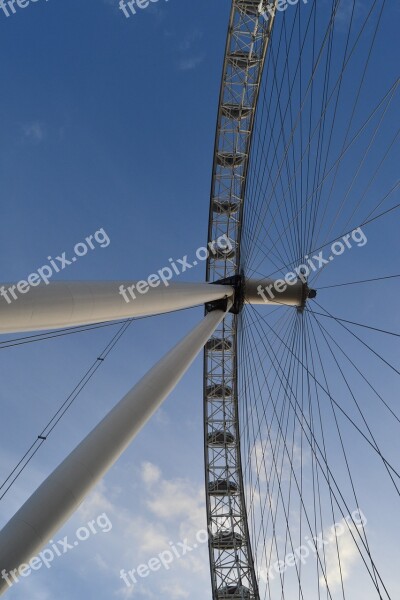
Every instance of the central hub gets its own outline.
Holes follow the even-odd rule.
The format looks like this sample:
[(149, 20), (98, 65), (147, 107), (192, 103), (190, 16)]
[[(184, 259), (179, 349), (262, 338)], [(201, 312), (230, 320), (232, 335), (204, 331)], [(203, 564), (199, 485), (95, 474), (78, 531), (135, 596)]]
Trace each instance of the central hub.
[[(245, 287), (244, 283), (245, 279), (243, 275), (236, 275), (231, 277), (225, 278), (211, 283), (213, 284), (222, 285), (226, 285), (231, 286), (234, 290), (233, 300), (233, 304), (229, 312), (235, 314), (239, 314), (243, 307), (245, 300), (245, 293), (244, 291)], [(226, 302), (226, 298), (218, 301), (210, 303), (206, 305), (206, 310), (209, 312), (216, 309), (216, 308), (220, 308), (220, 302)]]
[(306, 276), (302, 272), (298, 276), (292, 273), (283, 279), (247, 279), (245, 282), (245, 302), (252, 304), (271, 304), (296, 307), (301, 313), (304, 309), (308, 299), (316, 298), (317, 291), (309, 288)]
[[(239, 314), (246, 303), (259, 305), (264, 304), (273, 305), (291, 306), (296, 307), (300, 313), (303, 311), (308, 300), (316, 297), (317, 293), (315, 289), (310, 289), (305, 274), (301, 273), (297, 276), (292, 273), (292, 277), (287, 276), (285, 279), (248, 279), (242, 274), (222, 279), (213, 283), (220, 285), (226, 285), (231, 286), (234, 290), (234, 301), (230, 311), (235, 314)], [(222, 300), (208, 304), (206, 309), (209, 311), (220, 307), (218, 304), (227, 300)]]

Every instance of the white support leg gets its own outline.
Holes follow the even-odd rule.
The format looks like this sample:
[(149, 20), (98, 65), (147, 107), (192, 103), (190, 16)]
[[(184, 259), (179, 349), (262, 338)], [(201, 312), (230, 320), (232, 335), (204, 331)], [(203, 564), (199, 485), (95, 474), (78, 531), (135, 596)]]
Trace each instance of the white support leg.
[[(31, 288), (23, 294), (18, 292), (17, 286), (10, 284), (0, 284), (0, 334), (5, 333), (55, 329), (103, 322), (128, 318), (160, 314), (192, 307), (233, 295), (233, 290), (230, 286), (214, 285), (203, 283), (183, 283), (167, 282), (165, 286), (159, 279), (157, 287), (150, 287), (146, 282), (124, 281), (96, 282), (52, 282), (47, 286), (43, 284)], [(12, 287), (15, 299), (10, 291)]]
[(215, 310), (207, 315), (204, 320), (158, 362), (143, 378), (109, 413), (44, 482), (0, 532), (0, 595), (9, 588), (4, 574), (8, 574), (22, 564), (26, 564), (39, 549), (47, 544), (50, 539), (74, 512), (88, 493), (114, 463), (180, 380), (206, 342), (211, 336), (226, 314), (223, 310)]

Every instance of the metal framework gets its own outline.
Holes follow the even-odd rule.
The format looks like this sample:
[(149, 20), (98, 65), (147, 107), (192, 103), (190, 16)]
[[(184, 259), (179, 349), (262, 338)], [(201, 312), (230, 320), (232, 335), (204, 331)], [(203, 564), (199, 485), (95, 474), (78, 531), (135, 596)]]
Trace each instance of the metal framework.
[[(69, 282), (34, 285), (31, 291), (18, 284), (0, 284), (0, 332), (38, 331), (160, 314), (205, 304), (206, 316), (144, 376), (42, 483), (0, 532), (0, 596), (11, 586), (9, 575), (26, 566), (29, 560), (63, 524), (102, 476), (108, 471), (184, 375), (204, 346), (204, 421), (207, 512), (213, 600), (261, 600), (249, 534), (240, 446), (237, 331), (239, 314), (244, 304), (277, 304), (295, 307), (302, 313), (308, 299), (315, 297), (316, 291), (309, 288), (304, 272), (300, 269), (298, 279), (268, 298), (262, 292), (278, 283), (268, 279), (246, 279), (241, 271), (241, 242), (247, 175), (259, 90), (278, 0), (265, 4), (263, 0), (233, 0), (227, 40), (220, 96), (215, 146), (208, 235), (209, 243), (226, 234), (232, 243), (228, 249), (219, 249), (207, 260), (207, 283), (153, 283), (125, 281)], [(362, 549), (358, 548), (380, 598), (380, 582), (388, 598), (388, 593), (372, 559), (364, 530), (360, 531), (360, 539), (372, 566), (370, 571)], [(373, 437), (374, 445), (370, 444), (391, 470), (395, 471), (382, 455)], [(321, 580), (318, 568), (318, 593)], [(312, 445), (318, 445), (313, 433)], [(351, 486), (355, 495), (352, 478), (349, 471)], [(329, 492), (334, 491), (328, 479)], [(343, 320), (326, 314), (339, 322)]]
[[(213, 334), (231, 310), (238, 313), (244, 300), (258, 304), (257, 281), (249, 280), (247, 295), (243, 292), (243, 283), (241, 279), (234, 285), (217, 285), (206, 283), (171, 284), (167, 287), (149, 289), (146, 297), (126, 308), (121, 303), (121, 292), (129, 282), (66, 282), (48, 287), (43, 285), (26, 301), (14, 306), (8, 304), (0, 309), (0, 332), (48, 329), (56, 329), (66, 324), (90, 324), (96, 320), (103, 321), (116, 320), (127, 313), (132, 317), (145, 314), (154, 315), (206, 303), (207, 313), (204, 319), (154, 366), (45, 480), (0, 532), (0, 596), (12, 583), (8, 576), (31, 558), (61, 527), (103, 475), (107, 472), (176, 385), (205, 345), (215, 342)], [(244, 539), (238, 520), (236, 529), (231, 535), (221, 528), (212, 539), (213, 546), (228, 556), (234, 555)], [(226, 430), (224, 420), (219, 427), (223, 432), (223, 440), (215, 430), (209, 442), (214, 448), (220, 448), (221, 460), (226, 460), (224, 452), (229, 450), (231, 463), (236, 459), (235, 437)], [(224, 487), (223, 472), (210, 491), (215, 498), (224, 498), (228, 492), (231, 499), (230, 506), (239, 498), (237, 505), (241, 507), (241, 495), (237, 494), (240, 477)], [(226, 387), (222, 388), (216, 372), (215, 383), (206, 391), (211, 403), (216, 402), (214, 417), (217, 418), (221, 400), (233, 394)], [(299, 307), (303, 304), (304, 286), (298, 285), (280, 295), (278, 302)], [(235, 415), (224, 413), (223, 418), (233, 422)], [(225, 515), (222, 511), (222, 518), (231, 520), (231, 514)], [(219, 350), (214, 344), (213, 351), (219, 354)], [(229, 569), (229, 559), (227, 565), (220, 568)]]
[[(208, 236), (209, 242), (227, 234), (232, 247), (212, 253), (207, 261), (207, 284), (172, 284), (167, 289), (150, 289), (144, 298), (136, 297), (132, 305), (121, 297), (136, 286), (129, 282), (89, 282), (54, 284), (47, 289), (39, 288), (16, 304), (4, 306), (0, 314), (0, 331), (21, 331), (45, 329), (168, 312), (206, 303), (206, 320), (161, 361), (115, 408), (42, 485), (0, 533), (0, 568), (11, 568), (27, 557), (65, 521), (90, 489), (112, 464), (179, 379), (201, 347), (205, 344), (204, 365), (204, 399), (206, 490), (213, 600), (260, 600), (249, 534), (241, 463), (237, 379), (237, 321), (243, 302), (261, 303), (257, 281), (245, 281), (240, 272), (240, 249), (244, 199), (252, 135), (262, 74), (274, 17), (273, 11), (263, 12), (259, 0), (234, 0), (231, 12), (221, 88), (215, 147)], [(309, 290), (305, 282), (298, 283), (280, 296), (279, 303), (300, 307), (304, 304)], [(64, 489), (68, 489), (68, 501), (59, 501)], [(99, 457), (94, 449), (104, 446), (104, 453)], [(43, 504), (49, 508), (50, 516), (42, 513)], [(127, 422), (130, 426), (120, 435)]]
[[(204, 399), (205, 471), (208, 527), (210, 532), (209, 549), (213, 600), (260, 600), (249, 535), (242, 472), (238, 415), (237, 360), (237, 315), (229, 313), (206, 345), (204, 356)], [(212, 282), (240, 275), (240, 247), (245, 189), (253, 129), (263, 68), (274, 20), (274, 10), (263, 11), (263, 3), (258, 0), (233, 0), (227, 39), (220, 96), (214, 158), (208, 236), (209, 242), (225, 233), (231, 240), (233, 250), (209, 258), (207, 265), (207, 281)]]

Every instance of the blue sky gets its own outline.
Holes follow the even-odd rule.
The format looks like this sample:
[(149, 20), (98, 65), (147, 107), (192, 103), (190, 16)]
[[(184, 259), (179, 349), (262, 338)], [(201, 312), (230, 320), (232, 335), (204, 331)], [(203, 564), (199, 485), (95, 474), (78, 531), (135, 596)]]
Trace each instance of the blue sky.
[[(63, 274), (66, 279), (141, 278), (203, 245), (207, 234), (208, 202), (217, 103), (229, 5), (221, 3), (213, 7), (213, 17), (199, 4), (178, 1), (159, 2), (128, 21), (112, 2), (97, 0), (60, 2), (51, 0), (32, 5), (7, 19), (0, 13), (0, 40), (8, 59), (2, 63), (2, 79), (7, 82), (2, 100), (0, 159), (2, 183), (1, 221), (7, 224), (0, 239), (4, 281), (19, 280), (46, 262), (46, 257), (70, 250), (74, 244), (103, 226), (112, 243), (84, 258)], [(43, 569), (8, 593), (9, 598), (29, 598), (124, 597), (126, 587), (119, 577), (120, 568), (131, 569), (168, 547), (168, 541), (182, 541), (187, 533), (204, 527), (201, 380), (200, 359), (166, 404), (83, 509), (66, 525), (64, 535), (73, 535), (78, 527), (106, 510), (113, 523), (113, 531), (86, 541), (49, 570)], [(1, 521), (5, 522), (45, 477), (150, 366), (202, 317), (202, 309), (134, 324), (71, 410), (48, 447), (44, 448), (2, 502)], [(2, 376), (8, 380), (0, 395), (9, 426), (2, 436), (1, 472), (5, 474), (55, 411), (115, 332), (115, 328), (52, 344), (8, 354), (1, 363)], [(191, 557), (176, 562), (175, 570), (155, 574), (135, 589), (136, 598), (158, 597), (167, 584), (176, 599), (187, 589), (202, 596), (208, 585), (208, 559), (204, 546)], [(154, 464), (162, 473), (157, 491), (143, 481), (146, 463)], [(158, 497), (164, 498), (162, 510), (148, 505)], [(204, 266), (188, 278), (204, 280)]]
[[(65, 279), (141, 279), (168, 264), (168, 259), (191, 255), (205, 243), (217, 103), (230, 2), (160, 1), (127, 20), (118, 8), (118, 0), (39, 0), (7, 18), (0, 12), (1, 78), (3, 82), (0, 117), (1, 224), (0, 248), (2, 281), (19, 281), (45, 263), (47, 256), (71, 251), (73, 245), (103, 227), (111, 242), (82, 258), (62, 274)], [(56, 539), (74, 535), (75, 530), (105, 511), (113, 524), (112, 531), (95, 536), (13, 588), (7, 598), (36, 600), (84, 598), (186, 599), (199, 600), (210, 596), (207, 551), (205, 545), (128, 589), (119, 578), (120, 569), (133, 569), (175, 543), (191, 537), (205, 526), (203, 485), (202, 362), (200, 357), (161, 409)], [(6, 522), (46, 476), (158, 358), (202, 318), (202, 309), (134, 322), (26, 470), (0, 504), (0, 525)], [(0, 474), (8, 473), (111, 338), (116, 327), (4, 350), (0, 361), (2, 417)], [(352, 250), (348, 259), (339, 257), (328, 274), (319, 280), (325, 284), (371, 273), (395, 274), (398, 251), (398, 226), (394, 219), (371, 228), (367, 247)], [(373, 310), (375, 326), (399, 330), (399, 317), (393, 325), (394, 296), (385, 299), (386, 310), (382, 310), (382, 291), (376, 288), (367, 298), (361, 288), (348, 293), (339, 310), (334, 295), (320, 302), (340, 316), (366, 322)], [(384, 532), (393, 516), (376, 514), (372, 533), (383, 553)], [(367, 508), (371, 514), (381, 499), (379, 487), (364, 490)], [(395, 395), (395, 381), (379, 372), (376, 377), (389, 397)], [(382, 425), (380, 433), (394, 457), (398, 440)], [(205, 269), (201, 265), (186, 275), (185, 280), (203, 281)], [(377, 341), (389, 356), (395, 352), (394, 342)], [(385, 550), (389, 558), (396, 548), (389, 545)], [(370, 414), (380, 419), (375, 407)]]

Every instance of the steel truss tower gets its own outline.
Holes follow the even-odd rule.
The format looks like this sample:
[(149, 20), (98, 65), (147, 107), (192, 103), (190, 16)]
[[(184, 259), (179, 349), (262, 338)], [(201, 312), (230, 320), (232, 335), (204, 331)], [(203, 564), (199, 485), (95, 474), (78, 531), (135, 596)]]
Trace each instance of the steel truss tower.
[[(249, 535), (242, 474), (238, 412), (237, 368), (237, 314), (230, 313), (220, 325), (205, 349), (204, 362), (205, 469), (208, 527), (210, 532), (209, 547), (213, 600), (260, 600)], [(274, 19), (273, 2), (266, 10), (258, 0), (234, 0), (230, 17), (223, 70), (215, 145), (208, 236), (209, 242), (226, 233), (233, 246), (229, 252), (211, 257), (207, 264), (207, 281), (213, 282), (223, 279), (240, 276), (240, 248), (245, 190), (252, 136), (261, 79)]]

